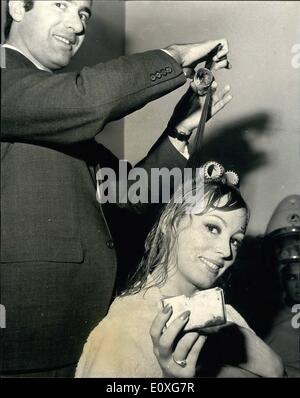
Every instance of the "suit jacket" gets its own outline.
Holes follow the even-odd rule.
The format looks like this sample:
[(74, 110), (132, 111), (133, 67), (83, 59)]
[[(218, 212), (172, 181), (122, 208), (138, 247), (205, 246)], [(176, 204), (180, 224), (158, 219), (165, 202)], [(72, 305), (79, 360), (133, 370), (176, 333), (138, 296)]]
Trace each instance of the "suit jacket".
[[(78, 360), (84, 342), (89, 332), (106, 313), (113, 294), (116, 277), (116, 257), (112, 235), (118, 235), (119, 214), (97, 203), (95, 191), (95, 168), (97, 164), (117, 168), (118, 162), (107, 149), (95, 142), (94, 138), (108, 122), (118, 119), (140, 108), (149, 102), (175, 89), (186, 81), (180, 67), (171, 57), (159, 50), (133, 55), (83, 69), (80, 73), (68, 73), (54, 74), (39, 70), (27, 59), (19, 53), (8, 49), (6, 53), (6, 67), (2, 71), (2, 76), (1, 209), (1, 303), (6, 307), (6, 329), (2, 331), (2, 370), (7, 371), (52, 368), (74, 363)], [(148, 172), (151, 167), (185, 165), (185, 161), (165, 138), (161, 140), (141, 164)], [(105, 215), (118, 214), (110, 220)]]

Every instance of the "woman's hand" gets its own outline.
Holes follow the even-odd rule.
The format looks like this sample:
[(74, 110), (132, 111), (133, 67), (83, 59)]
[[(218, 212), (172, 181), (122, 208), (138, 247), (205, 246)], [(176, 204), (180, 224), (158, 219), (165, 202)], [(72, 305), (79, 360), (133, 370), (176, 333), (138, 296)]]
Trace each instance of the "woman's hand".
[(194, 377), (196, 372), (196, 366), (199, 354), (205, 342), (206, 337), (201, 335), (197, 332), (182, 333), (183, 328), (189, 320), (190, 312), (186, 311), (177, 318), (166, 328), (166, 324), (172, 313), (172, 306), (166, 306), (163, 310), (158, 313), (153, 322), (150, 331), (153, 344), (153, 350), (156, 357), (162, 370), (164, 377), (174, 377), (179, 378), (190, 377)]

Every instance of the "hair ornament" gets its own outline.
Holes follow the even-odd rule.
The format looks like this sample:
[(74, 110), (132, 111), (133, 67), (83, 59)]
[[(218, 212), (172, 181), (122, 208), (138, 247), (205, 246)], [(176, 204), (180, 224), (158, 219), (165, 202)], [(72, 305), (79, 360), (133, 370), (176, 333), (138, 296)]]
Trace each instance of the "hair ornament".
[(220, 181), (225, 171), (224, 167), (218, 163), (214, 161), (208, 161), (203, 165), (204, 175), (205, 182), (216, 181)]
[(232, 185), (237, 187), (239, 183), (239, 179), (238, 174), (231, 170), (227, 171), (226, 172), (222, 165), (215, 161), (208, 161), (201, 167), (204, 171), (204, 180), (206, 183), (213, 182), (223, 182), (221, 183)]
[(226, 180), (227, 183), (236, 186), (238, 186), (239, 182), (239, 178), (236, 172), (235, 172), (231, 170), (225, 172)]

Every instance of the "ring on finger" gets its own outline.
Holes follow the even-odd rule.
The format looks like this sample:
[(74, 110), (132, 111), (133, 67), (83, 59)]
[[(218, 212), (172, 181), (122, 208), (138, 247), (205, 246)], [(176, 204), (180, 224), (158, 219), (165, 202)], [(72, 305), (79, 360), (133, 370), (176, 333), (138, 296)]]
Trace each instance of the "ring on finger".
[(172, 358), (175, 363), (183, 368), (186, 367), (187, 363), (186, 359), (182, 360), (176, 360), (174, 357), (174, 355), (172, 355)]

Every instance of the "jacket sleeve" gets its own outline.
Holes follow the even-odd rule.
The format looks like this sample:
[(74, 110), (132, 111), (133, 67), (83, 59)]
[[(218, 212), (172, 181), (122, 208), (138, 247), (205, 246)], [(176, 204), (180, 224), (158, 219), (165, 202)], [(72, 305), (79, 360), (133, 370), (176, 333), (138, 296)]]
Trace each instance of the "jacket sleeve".
[(7, 68), (3, 70), (2, 79), (3, 84), (2, 93), (2, 141), (8, 141), (68, 145), (91, 139), (97, 135), (108, 122), (119, 119), (141, 108), (148, 103), (170, 92), (185, 83), (186, 79), (179, 64), (171, 57), (159, 49), (143, 53), (120, 58), (91, 67), (86, 67), (79, 73), (69, 73), (53, 74), (35, 69), (25, 68)]
[[(100, 156), (95, 155), (95, 163), (99, 163), (101, 167), (97, 170), (96, 177), (98, 184), (98, 200), (103, 204), (109, 202), (116, 203), (119, 208), (125, 208), (131, 212), (138, 214), (148, 213), (150, 211), (159, 211), (162, 205), (169, 202), (174, 192), (183, 180), (187, 159), (174, 147), (170, 141), (166, 130), (143, 159), (133, 167), (128, 161), (116, 159), (113, 166), (108, 164), (104, 167), (104, 153), (102, 148)], [(111, 172), (112, 169), (116, 171), (112, 177)]]
[[(146, 176), (147, 188), (142, 190), (147, 193), (148, 201), (136, 203), (133, 207), (135, 212), (141, 214), (150, 210), (157, 212), (161, 209), (162, 205), (168, 203), (178, 187), (183, 181), (185, 168), (187, 163), (187, 159), (172, 145), (165, 131), (158, 141), (153, 146), (145, 158), (138, 163), (133, 170), (138, 168), (144, 170)], [(130, 190), (133, 181), (129, 181), (128, 199), (128, 203), (132, 204), (132, 192), (135, 193), (135, 190)]]

